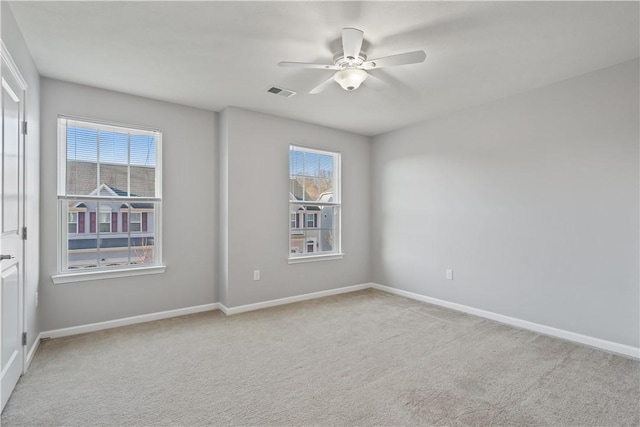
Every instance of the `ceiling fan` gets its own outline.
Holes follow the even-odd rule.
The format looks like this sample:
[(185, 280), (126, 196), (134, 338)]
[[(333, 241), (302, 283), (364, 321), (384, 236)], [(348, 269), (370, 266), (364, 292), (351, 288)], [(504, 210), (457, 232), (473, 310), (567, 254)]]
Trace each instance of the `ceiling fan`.
[(309, 94), (317, 94), (322, 92), (335, 81), (345, 90), (352, 91), (358, 88), (365, 80), (369, 81), (374, 88), (382, 88), (384, 84), (381, 80), (367, 72), (369, 70), (424, 62), (426, 55), (422, 50), (393, 55), (367, 61), (367, 55), (361, 51), (363, 40), (363, 31), (353, 28), (342, 28), (342, 50), (334, 54), (333, 65), (328, 65), (312, 63), (290, 62), (278, 62), (279, 67), (323, 69), (335, 71), (333, 76), (311, 90)]

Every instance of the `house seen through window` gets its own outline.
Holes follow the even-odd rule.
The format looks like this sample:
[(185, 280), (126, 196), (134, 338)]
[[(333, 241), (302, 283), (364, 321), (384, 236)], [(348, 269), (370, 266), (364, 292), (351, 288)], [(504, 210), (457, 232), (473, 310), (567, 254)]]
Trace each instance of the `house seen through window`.
[(159, 132), (60, 117), (59, 122), (59, 147), (58, 200), (61, 217), (66, 219), (66, 223), (61, 224), (60, 240), (59, 272), (65, 273), (141, 267), (161, 264), (159, 233), (159, 214), (162, 206), (160, 175), (160, 152), (161, 136)]
[(289, 233), (290, 251), (290, 259), (321, 255), (340, 254), (340, 153), (331, 152), (295, 146), (291, 146), (289, 153), (289, 173), (290, 189), (289, 193), (290, 221)]

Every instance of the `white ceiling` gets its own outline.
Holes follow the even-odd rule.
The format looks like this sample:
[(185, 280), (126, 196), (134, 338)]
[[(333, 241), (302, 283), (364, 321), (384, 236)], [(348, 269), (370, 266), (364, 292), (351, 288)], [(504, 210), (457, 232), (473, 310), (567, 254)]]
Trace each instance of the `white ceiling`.
[[(11, 2), (11, 7), (42, 76), (218, 111), (232, 105), (369, 135), (379, 134), (408, 124), (539, 87), (639, 57), (639, 2), (264, 2), (100, 2), (90, 1), (68, 2), (47, 1), (43, 2)], [(420, 49), (428, 53), (425, 63), (372, 71), (390, 84), (386, 90), (377, 93), (365, 85), (351, 93), (334, 85), (320, 95), (308, 95), (309, 90), (332, 75), (327, 70), (278, 68), (278, 61), (331, 63), (343, 27), (355, 27), (364, 30), (366, 53), (370, 59)], [(271, 84), (300, 92), (289, 99), (266, 93)]]

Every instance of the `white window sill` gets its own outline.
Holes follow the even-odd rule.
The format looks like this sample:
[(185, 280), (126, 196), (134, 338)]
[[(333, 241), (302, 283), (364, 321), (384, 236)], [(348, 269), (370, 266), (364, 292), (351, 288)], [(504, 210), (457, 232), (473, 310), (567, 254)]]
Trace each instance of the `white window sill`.
[(167, 266), (161, 265), (156, 266), (142, 267), (133, 268), (95, 271), (88, 271), (58, 274), (51, 277), (54, 284), (72, 283), (104, 279), (128, 277), (155, 274), (160, 274), (165, 272)]
[(342, 259), (345, 255), (342, 253), (337, 253), (333, 254), (315, 255), (293, 257), (288, 259), (288, 263), (290, 264), (305, 263), (307, 262), (324, 261)]

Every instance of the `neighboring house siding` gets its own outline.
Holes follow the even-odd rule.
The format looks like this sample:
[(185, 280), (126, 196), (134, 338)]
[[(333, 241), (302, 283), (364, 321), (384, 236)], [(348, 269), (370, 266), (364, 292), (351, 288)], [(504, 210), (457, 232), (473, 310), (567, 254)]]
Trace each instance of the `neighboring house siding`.
[[(77, 233), (68, 233), (68, 262), (69, 268), (79, 268), (94, 267), (97, 262), (106, 262), (110, 265), (118, 265), (128, 263), (143, 263), (148, 262), (149, 254), (153, 253), (154, 239), (154, 205), (150, 203), (132, 203), (128, 204), (121, 201), (100, 201), (89, 200), (81, 202), (70, 202), (69, 211), (77, 212)], [(105, 231), (98, 233), (99, 227), (98, 220), (100, 211), (104, 214), (109, 214), (110, 231)], [(125, 192), (102, 184), (100, 188), (100, 195), (111, 197), (117, 197)], [(138, 215), (137, 227), (131, 227), (129, 222), (132, 218), (133, 213)], [(87, 194), (96, 194), (99, 189), (94, 189)], [(99, 256), (95, 255), (97, 250), (101, 251)]]
[(320, 235), (320, 251), (329, 251), (333, 250), (333, 244), (334, 240), (332, 232), (333, 228), (334, 213), (334, 209), (330, 207), (323, 207), (321, 211), (320, 218), (321, 226)]
[[(128, 237), (112, 237), (108, 238), (100, 237), (100, 248), (126, 248), (128, 244)], [(79, 239), (69, 240), (69, 250), (97, 249), (97, 238), (89, 238), (87, 239)], [(153, 246), (153, 237), (131, 237), (132, 246), (141, 246), (145, 245), (149, 246)]]

